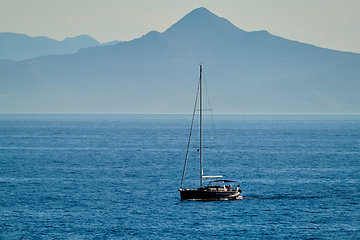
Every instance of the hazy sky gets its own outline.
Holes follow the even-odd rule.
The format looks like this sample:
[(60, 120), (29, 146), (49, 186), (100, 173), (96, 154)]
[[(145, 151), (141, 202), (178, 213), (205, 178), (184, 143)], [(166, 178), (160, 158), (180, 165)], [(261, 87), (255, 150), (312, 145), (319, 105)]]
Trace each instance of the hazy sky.
[(289, 39), (312, 44), (322, 47), (360, 53), (360, 0), (0, 0), (0, 32), (9, 32), (22, 33), (32, 36), (46, 36), (58, 40), (83, 34), (87, 34), (102, 43), (114, 40), (130, 40), (141, 36), (152, 30), (162, 32), (195, 8), (205, 7), (218, 16), (226, 18), (238, 27), (246, 31), (267, 30), (272, 34)]

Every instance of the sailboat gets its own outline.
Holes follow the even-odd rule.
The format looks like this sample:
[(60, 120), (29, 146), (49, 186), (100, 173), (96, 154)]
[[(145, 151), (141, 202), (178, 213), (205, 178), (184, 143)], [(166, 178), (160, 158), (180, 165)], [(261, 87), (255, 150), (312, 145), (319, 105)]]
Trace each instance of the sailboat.
[[(203, 117), (202, 118), (203, 110), (202, 89), (203, 81), (202, 64), (200, 64), (200, 76), (198, 85), (198, 89), (196, 97), (195, 104), (190, 132), (185, 161), (182, 178), (181, 185), (179, 189), (180, 195), (181, 200), (235, 200), (242, 199), (241, 192), (240, 185), (236, 185), (235, 181), (223, 179), (222, 175), (205, 176), (203, 172), (203, 129), (202, 125)], [(188, 158), (192, 132), (194, 124), (198, 96), (199, 94), (199, 111), (200, 115), (199, 119), (200, 133), (200, 146), (198, 150), (199, 151), (200, 169), (200, 184), (199, 188), (183, 188), (183, 184), (185, 176), (185, 172)], [(208, 184), (205, 183), (209, 180)]]

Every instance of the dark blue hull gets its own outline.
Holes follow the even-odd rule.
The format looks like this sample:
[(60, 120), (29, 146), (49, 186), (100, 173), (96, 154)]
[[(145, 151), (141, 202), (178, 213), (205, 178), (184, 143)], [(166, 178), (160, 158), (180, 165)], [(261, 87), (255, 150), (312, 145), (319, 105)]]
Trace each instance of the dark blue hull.
[(219, 190), (211, 191), (201, 188), (199, 189), (179, 189), (181, 200), (235, 200), (242, 199), (242, 198), (239, 194), (241, 193), (237, 191), (217, 191)]

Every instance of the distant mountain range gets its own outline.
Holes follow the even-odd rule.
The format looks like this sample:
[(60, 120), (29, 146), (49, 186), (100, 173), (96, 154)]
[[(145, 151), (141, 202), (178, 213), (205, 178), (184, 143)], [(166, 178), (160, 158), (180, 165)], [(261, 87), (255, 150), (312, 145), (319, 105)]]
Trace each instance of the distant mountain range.
[[(71, 38), (67, 38), (62, 41), (59, 41), (42, 36), (38, 37), (31, 37), (24, 34), (12, 33), (6, 32), (2, 32), (0, 35), (0, 60), (10, 60), (19, 61), (46, 55), (54, 55), (76, 53), (79, 49), (83, 48), (87, 48), (93, 46), (98, 46), (102, 45), (96, 40), (87, 35), (83, 35)], [(121, 41), (115, 41), (103, 44), (104, 45), (109, 45), (117, 43)]]
[(83, 48), (76, 53), (70, 54), (38, 57), (19, 62), (0, 62), (0, 112), (76, 112), (145, 113), (154, 112), (158, 113), (191, 112), (193, 106), (199, 74), (199, 63), (204, 63), (204, 76), (212, 105), (215, 113), (360, 113), (360, 54), (336, 51), (285, 39), (272, 35), (266, 31), (247, 32), (240, 29), (225, 19), (217, 16), (204, 8), (198, 8), (188, 14), (163, 33), (152, 31), (137, 39), (112, 45)]

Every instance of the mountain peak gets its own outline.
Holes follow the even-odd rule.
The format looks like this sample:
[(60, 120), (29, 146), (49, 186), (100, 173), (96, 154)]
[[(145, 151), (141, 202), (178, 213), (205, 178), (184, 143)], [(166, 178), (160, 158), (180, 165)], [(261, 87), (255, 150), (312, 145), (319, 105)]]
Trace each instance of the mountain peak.
[(201, 7), (191, 11), (191, 12), (187, 14), (181, 19), (164, 32), (177, 32), (181, 33), (185, 30), (199, 31), (200, 30), (204, 31), (216, 29), (219, 30), (233, 31), (235, 30), (240, 31), (244, 31), (234, 26), (231, 22), (224, 18), (219, 17), (207, 9), (207, 8)]
[(213, 15), (217, 16), (214, 14), (206, 8), (204, 7), (200, 7), (198, 8), (197, 8), (191, 11), (191, 12), (184, 16), (184, 17), (188, 15), (197, 15), (202, 14)]

